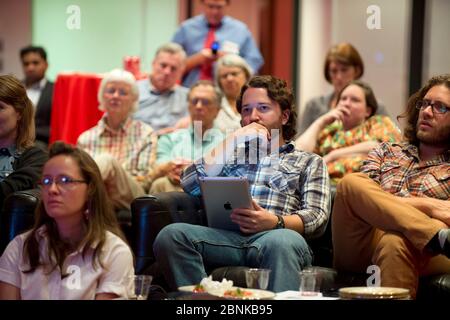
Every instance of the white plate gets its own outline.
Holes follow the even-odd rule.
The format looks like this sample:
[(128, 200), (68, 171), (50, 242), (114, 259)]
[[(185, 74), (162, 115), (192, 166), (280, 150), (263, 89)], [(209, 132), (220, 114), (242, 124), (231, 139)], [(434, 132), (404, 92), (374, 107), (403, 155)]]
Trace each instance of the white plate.
[[(231, 290), (235, 290), (239, 288), (240, 289), (251, 293), (253, 294), (247, 297), (240, 298), (236, 298), (227, 296), (223, 298), (231, 299), (235, 299), (254, 300), (259, 300), (272, 299), (275, 297), (275, 293), (271, 291), (265, 290), (256, 289), (244, 288), (236, 287), (232, 287)], [(187, 292), (191, 292), (195, 289), (196, 285), (191, 285), (187, 286), (183, 286), (178, 288), (179, 291)], [(218, 297), (222, 297), (224, 296), (220, 296)]]

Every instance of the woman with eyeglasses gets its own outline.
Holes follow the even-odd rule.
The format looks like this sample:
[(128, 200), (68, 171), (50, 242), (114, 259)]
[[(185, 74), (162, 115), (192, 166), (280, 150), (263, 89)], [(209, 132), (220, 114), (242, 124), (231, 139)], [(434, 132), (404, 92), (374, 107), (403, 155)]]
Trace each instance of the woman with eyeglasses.
[(251, 68), (247, 62), (240, 56), (233, 54), (227, 54), (218, 60), (216, 64), (215, 79), (216, 85), (220, 88), (224, 95), (221, 102), (221, 109), (215, 120), (215, 126), (224, 132), (229, 131), (229, 133), (237, 129), (241, 128), (241, 116), (237, 109), (236, 104), (237, 99), (244, 84), (249, 80), (253, 73)]
[(337, 106), (314, 121), (306, 131), (295, 141), (296, 147), (302, 150), (316, 153), (323, 157), (328, 169), (332, 184), (336, 184), (346, 173), (358, 172), (369, 151), (383, 141), (392, 142), (401, 141), (401, 132), (389, 117), (382, 115), (375, 115), (378, 105), (376, 98), (370, 86), (360, 80), (355, 80), (347, 84), (337, 96)]
[(50, 157), (44, 166), (41, 181), (41, 200), (35, 212), (35, 222), (32, 230), (18, 236), (10, 242), (0, 259), (0, 299), (102, 299), (127, 298), (132, 294), (134, 269), (132, 252), (125, 241), (106, 193), (98, 167), (92, 158), (85, 152), (62, 142), (55, 142), (50, 149)]
[(132, 201), (136, 198), (145, 194), (149, 189), (152, 182), (151, 173), (152, 157), (155, 153), (153, 148), (156, 141), (152, 127), (141, 121), (133, 119), (133, 114), (138, 108), (138, 99), (139, 93), (135, 78), (130, 72), (118, 69), (114, 69), (103, 76), (98, 93), (99, 109), (106, 112), (96, 126), (82, 133), (77, 140), (77, 145), (92, 156), (99, 167), (108, 192), (109, 198), (113, 203), (115, 209), (129, 209)]
[(34, 108), (31, 102), (27, 96), (26, 91), (22, 83), (12, 75), (0, 75), (0, 208), (2, 208), (4, 200), (8, 195), (16, 191), (20, 191), (35, 188), (43, 166), (48, 157), (46, 151), (36, 146), (35, 145), (35, 137)]

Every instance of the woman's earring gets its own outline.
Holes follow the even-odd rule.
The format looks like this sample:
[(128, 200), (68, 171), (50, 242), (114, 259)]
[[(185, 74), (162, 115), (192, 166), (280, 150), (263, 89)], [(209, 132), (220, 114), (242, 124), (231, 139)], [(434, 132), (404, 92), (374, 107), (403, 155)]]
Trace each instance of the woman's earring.
[(85, 220), (89, 220), (90, 213), (89, 209), (86, 209), (84, 212), (84, 216)]

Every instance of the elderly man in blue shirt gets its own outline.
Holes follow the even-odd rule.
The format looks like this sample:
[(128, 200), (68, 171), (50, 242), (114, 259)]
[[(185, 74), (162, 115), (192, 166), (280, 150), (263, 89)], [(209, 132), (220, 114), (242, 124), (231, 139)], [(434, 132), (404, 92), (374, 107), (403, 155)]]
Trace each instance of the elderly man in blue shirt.
[[(297, 150), (291, 140), (296, 132), (296, 113), (294, 109), (294, 98), (285, 81), (269, 76), (255, 76), (243, 87), (237, 105), (242, 117), (242, 127), (231, 134), (220, 144), (203, 158), (196, 161), (184, 171), (182, 178), (183, 189), (193, 195), (200, 195), (198, 176), (246, 176), (250, 184), (250, 192), (253, 199), (253, 209), (236, 208), (231, 213), (231, 220), (240, 226), (240, 232), (236, 232), (182, 223), (169, 224), (158, 234), (153, 247), (156, 258), (164, 273), (166, 280), (173, 289), (181, 286), (199, 283), (206, 276), (208, 267), (229, 266), (244, 266), (271, 269), (268, 289), (278, 292), (288, 290), (299, 290), (299, 277), (298, 272), (312, 263), (312, 253), (306, 240), (320, 236), (325, 230), (329, 216), (330, 196), (328, 172), (322, 158), (314, 154)], [(260, 155), (257, 159), (249, 158), (252, 153)], [(265, 157), (263, 152), (254, 152), (254, 146), (260, 151), (267, 151)], [(260, 141), (255, 144), (255, 138)]]
[(167, 43), (158, 48), (154, 59), (152, 63), (152, 71), (148, 79), (138, 81), (139, 93), (139, 107), (137, 111), (134, 115), (134, 119), (143, 121), (148, 124), (159, 134), (164, 134), (172, 131), (177, 128), (186, 127), (188, 123), (186, 120), (188, 115), (187, 100), (188, 89), (177, 84), (180, 80), (185, 68), (186, 53), (181, 46), (175, 43)]
[(173, 191), (182, 191), (180, 184), (180, 178), (182, 170), (194, 160), (198, 159), (211, 150), (225, 138), (223, 132), (218, 128), (214, 128), (214, 122), (220, 109), (220, 103), (222, 95), (219, 89), (210, 81), (202, 80), (192, 86), (188, 96), (188, 101), (191, 124), (189, 128), (177, 130), (171, 133), (159, 137), (157, 147), (157, 152), (156, 163), (154, 171), (154, 177), (163, 176), (153, 181), (150, 194)]
[(184, 49), (188, 56), (186, 63), (186, 73), (183, 79), (183, 85), (189, 87), (199, 79), (211, 80), (214, 78), (212, 74), (213, 64), (216, 60), (225, 54), (230, 53), (237, 54), (244, 58), (251, 67), (254, 74), (263, 66), (264, 60), (248, 27), (242, 22), (229, 16), (224, 15), (226, 7), (229, 3), (229, 0), (201, 0), (204, 10), (203, 14), (196, 16), (183, 22), (173, 37), (172, 41), (180, 44)]

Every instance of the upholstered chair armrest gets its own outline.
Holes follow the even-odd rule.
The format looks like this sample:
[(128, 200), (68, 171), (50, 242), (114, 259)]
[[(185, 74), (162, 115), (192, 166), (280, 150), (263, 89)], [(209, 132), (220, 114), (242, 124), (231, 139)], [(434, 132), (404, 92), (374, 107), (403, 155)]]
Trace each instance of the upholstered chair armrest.
[(131, 245), (136, 258), (136, 272), (141, 272), (154, 261), (153, 248), (153, 243), (160, 230), (170, 223), (177, 222), (181, 222), (204, 225), (206, 224), (206, 220), (203, 209), (201, 199), (182, 192), (168, 192), (136, 198), (131, 204), (132, 218), (132, 238)]
[(5, 199), (0, 217), (0, 253), (2, 253), (6, 246), (14, 237), (32, 227), (34, 222), (34, 212), (40, 199), (40, 189), (32, 189), (28, 190), (15, 192), (6, 197)]

